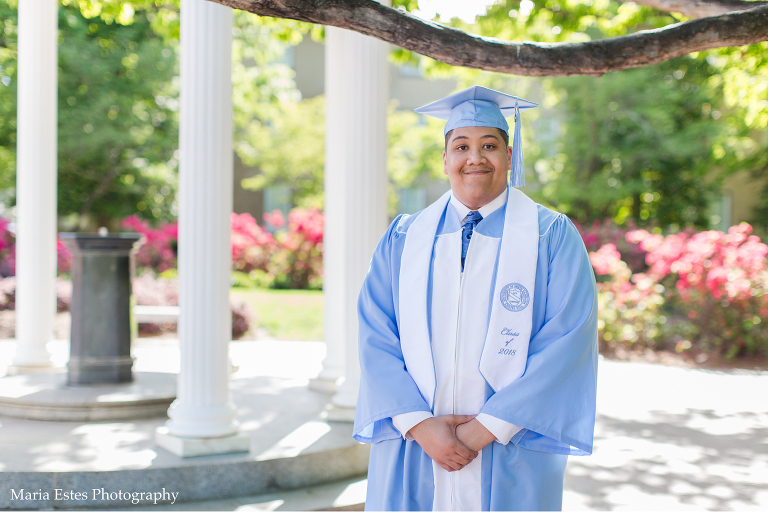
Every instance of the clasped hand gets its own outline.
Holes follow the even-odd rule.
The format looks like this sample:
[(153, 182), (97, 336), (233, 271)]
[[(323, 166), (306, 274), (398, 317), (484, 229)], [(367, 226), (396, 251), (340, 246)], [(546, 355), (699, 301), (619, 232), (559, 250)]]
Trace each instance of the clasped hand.
[(408, 431), (429, 457), (447, 471), (457, 471), (461, 469), (477, 457), (478, 451), (496, 438), (479, 422), (471, 415), (445, 415), (426, 419), (415, 426)]

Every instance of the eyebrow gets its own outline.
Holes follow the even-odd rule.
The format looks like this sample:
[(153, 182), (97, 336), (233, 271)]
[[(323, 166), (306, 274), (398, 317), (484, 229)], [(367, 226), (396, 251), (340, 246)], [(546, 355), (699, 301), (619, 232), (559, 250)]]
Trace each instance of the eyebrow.
[[(492, 138), (499, 142), (500, 142), (500, 139), (496, 136), (492, 134), (487, 134), (480, 137), (482, 139), (488, 138)], [(451, 139), (451, 143), (457, 140), (464, 139), (469, 139), (469, 136), (459, 135)]]

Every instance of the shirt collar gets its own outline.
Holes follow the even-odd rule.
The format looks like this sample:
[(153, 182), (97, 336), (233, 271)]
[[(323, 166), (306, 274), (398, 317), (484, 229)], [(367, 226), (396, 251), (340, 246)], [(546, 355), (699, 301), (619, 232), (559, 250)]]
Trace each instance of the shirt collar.
[[(493, 200), (487, 204), (478, 209), (479, 213), (485, 218), (505, 204), (508, 190), (506, 188), (502, 193)], [(457, 199), (453, 194), (451, 194), (450, 203), (454, 210), (461, 224), (467, 215), (471, 210)]]

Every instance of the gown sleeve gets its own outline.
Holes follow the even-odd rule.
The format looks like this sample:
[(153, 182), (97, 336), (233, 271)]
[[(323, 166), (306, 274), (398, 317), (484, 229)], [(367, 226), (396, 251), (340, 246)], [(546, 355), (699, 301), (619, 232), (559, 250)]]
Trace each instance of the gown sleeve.
[(359, 353), (361, 373), (353, 436), (357, 441), (373, 443), (402, 437), (393, 424), (391, 416), (417, 411), (432, 412), (419, 391), (415, 382), (406, 370), (400, 343), (393, 283), (399, 274), (399, 258), (402, 247), (397, 247), (398, 241), (402, 242), (405, 235), (396, 229), (403, 217), (397, 217), (380, 241), (374, 253), (359, 296), (358, 305), (359, 333)]
[(587, 455), (592, 452), (596, 402), (597, 359), (597, 305), (595, 279), (586, 249), (576, 228), (564, 215), (560, 215), (545, 235), (549, 237), (548, 251), (539, 255), (539, 269), (545, 264), (546, 272), (537, 272), (535, 299), (545, 301), (543, 320), (539, 320), (540, 328), (532, 334), (525, 372), (521, 377), (489, 397), (481, 412), (522, 427), (510, 442), (531, 450), (572, 455)]

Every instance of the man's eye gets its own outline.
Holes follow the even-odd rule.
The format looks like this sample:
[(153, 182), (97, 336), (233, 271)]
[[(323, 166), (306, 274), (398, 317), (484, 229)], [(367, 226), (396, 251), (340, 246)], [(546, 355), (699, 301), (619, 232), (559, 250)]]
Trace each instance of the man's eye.
[(467, 146), (463, 145), (457, 146), (456, 150), (462, 150), (462, 151), (466, 149)]
[(495, 147), (495, 145), (491, 144), (485, 144), (484, 147), (486, 149), (494, 149)]

